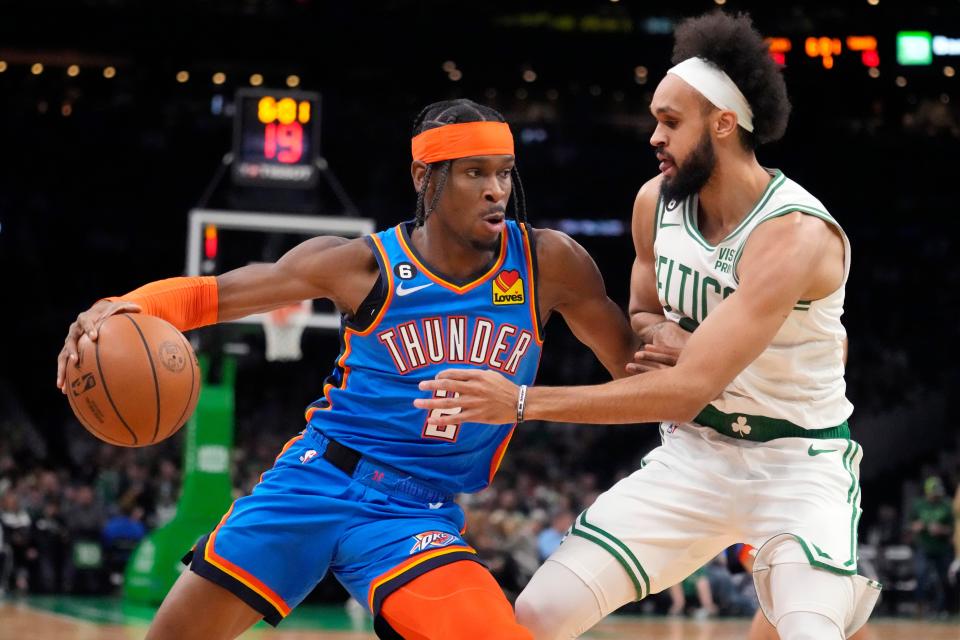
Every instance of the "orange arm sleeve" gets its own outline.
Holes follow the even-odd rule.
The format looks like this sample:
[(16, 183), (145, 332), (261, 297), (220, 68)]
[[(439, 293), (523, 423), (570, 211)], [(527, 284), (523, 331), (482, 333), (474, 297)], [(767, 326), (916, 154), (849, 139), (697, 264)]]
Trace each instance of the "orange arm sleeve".
[(161, 318), (169, 322), (179, 330), (184, 331), (216, 323), (218, 319), (218, 286), (215, 276), (204, 277), (178, 277), (151, 282), (120, 297), (105, 298), (110, 301), (121, 300), (135, 303), (141, 307), (143, 313)]

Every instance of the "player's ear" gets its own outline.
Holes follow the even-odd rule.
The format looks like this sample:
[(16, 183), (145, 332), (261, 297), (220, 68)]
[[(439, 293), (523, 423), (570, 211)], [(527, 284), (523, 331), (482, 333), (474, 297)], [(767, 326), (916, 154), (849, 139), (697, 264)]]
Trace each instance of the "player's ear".
[(415, 191), (419, 192), (422, 187), (427, 168), (427, 165), (421, 161), (416, 160), (411, 163), (411, 174)]
[(736, 133), (738, 125), (736, 114), (732, 111), (724, 110), (720, 110), (716, 115), (713, 124), (714, 133), (719, 138), (725, 138)]

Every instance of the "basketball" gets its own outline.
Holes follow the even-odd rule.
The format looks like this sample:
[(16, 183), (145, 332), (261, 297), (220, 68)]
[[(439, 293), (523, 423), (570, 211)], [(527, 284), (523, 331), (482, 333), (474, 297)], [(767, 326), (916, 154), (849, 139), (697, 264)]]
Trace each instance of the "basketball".
[(142, 314), (118, 314), (108, 318), (100, 325), (98, 338), (95, 342), (84, 336), (78, 343), (78, 366), (67, 366), (67, 396), (74, 414), (87, 430), (101, 440), (118, 446), (141, 447), (159, 442), (173, 435), (193, 413), (199, 396), (200, 374), (195, 354), (189, 342), (175, 327), (160, 318)]

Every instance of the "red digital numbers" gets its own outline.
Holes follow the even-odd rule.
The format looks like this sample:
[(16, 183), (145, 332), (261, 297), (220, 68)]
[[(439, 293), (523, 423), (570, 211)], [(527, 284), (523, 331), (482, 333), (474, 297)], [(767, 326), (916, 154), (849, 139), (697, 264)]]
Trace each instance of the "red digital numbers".
[(296, 163), (301, 159), (303, 152), (303, 128), (298, 122), (287, 124), (270, 123), (265, 126), (264, 145), (264, 156), (269, 159), (275, 158), (280, 162), (286, 164)]
[(310, 122), (311, 116), (310, 102), (304, 100), (298, 103), (289, 96), (278, 101), (272, 96), (264, 96), (258, 103), (258, 120), (265, 125), (263, 152), (266, 159), (275, 159), (280, 163), (291, 164), (299, 162), (303, 154), (303, 124)]

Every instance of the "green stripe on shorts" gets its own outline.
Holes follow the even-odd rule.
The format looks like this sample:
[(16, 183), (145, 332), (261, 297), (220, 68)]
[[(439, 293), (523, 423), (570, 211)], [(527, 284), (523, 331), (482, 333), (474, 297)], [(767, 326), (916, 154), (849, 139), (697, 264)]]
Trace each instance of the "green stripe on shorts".
[(828, 556), (819, 554), (815, 557), (814, 552), (810, 548), (811, 545), (803, 538), (795, 534), (787, 534), (794, 538), (800, 545), (810, 564), (815, 567), (837, 574), (847, 576), (856, 575), (857, 572), (856, 568), (846, 569), (834, 563)]
[(600, 539), (574, 526), (571, 531), (571, 535), (577, 536), (593, 542), (608, 551), (623, 567), (633, 583), (636, 589), (638, 602), (644, 598), (641, 584), (630, 567), (628, 562), (622, 557), (609, 545)]
[(592, 532), (605, 538), (621, 549), (625, 559), (629, 558), (632, 562), (634, 566), (633, 573), (638, 573), (644, 582), (646, 595), (650, 593), (650, 583), (649, 578), (639, 561), (626, 544), (624, 543), (615, 536), (586, 520), (586, 510), (580, 515), (578, 524)]
[(860, 511), (857, 505), (858, 500), (860, 496), (860, 487), (858, 479), (852, 471), (852, 465), (853, 461), (860, 452), (860, 447), (858, 443), (851, 441), (852, 447), (848, 444), (848, 449), (850, 453), (849, 457), (844, 456), (844, 466), (851, 478), (851, 484), (848, 490), (848, 495), (847, 500), (852, 509), (851, 518), (850, 543), (850, 560), (844, 563), (844, 566), (856, 565), (856, 551), (857, 527), (860, 515)]
[(847, 494), (847, 502), (851, 505), (849, 560), (842, 562), (832, 558), (815, 544), (795, 534), (788, 534), (798, 541), (811, 565), (841, 575), (855, 575), (857, 571), (857, 527), (860, 515), (857, 503), (860, 496), (860, 487), (858, 479), (852, 469), (852, 464), (861, 451), (859, 444), (850, 440), (842, 456), (842, 464), (844, 469), (850, 477), (850, 484)]

